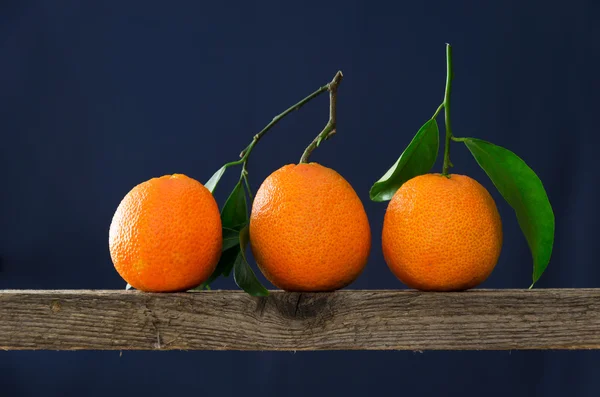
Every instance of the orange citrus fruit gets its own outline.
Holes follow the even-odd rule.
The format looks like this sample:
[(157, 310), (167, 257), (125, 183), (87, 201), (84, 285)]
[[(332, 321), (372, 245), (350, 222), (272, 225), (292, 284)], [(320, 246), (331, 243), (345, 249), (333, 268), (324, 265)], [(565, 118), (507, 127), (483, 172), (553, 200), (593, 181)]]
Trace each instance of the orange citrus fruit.
[(252, 252), (262, 272), (275, 286), (288, 291), (332, 291), (349, 285), (360, 275), (367, 261), (370, 250), (371, 240), (370, 228), (363, 204), (350, 184), (334, 170), (315, 163), (286, 165), (273, 173), (261, 184), (253, 203), (249, 229)]
[(445, 177), (438, 174), (428, 174), (416, 177), (404, 183), (395, 194), (390, 202), (385, 215), (382, 238), (382, 246), (385, 259), (390, 269), (403, 283), (412, 288), (434, 291), (452, 291), (473, 288), (482, 282), (490, 275), (496, 264), (500, 253), (503, 239), (501, 220), (494, 201), (488, 191), (474, 179), (461, 175), (452, 175)]
[(117, 272), (133, 287), (140, 290), (152, 292), (180, 291), (195, 287), (205, 281), (213, 272), (219, 259), (222, 246), (222, 233), (220, 216), (218, 206), (209, 190), (197, 181), (181, 174), (174, 174), (151, 179), (136, 186), (122, 200), (113, 217), (109, 233), (109, 245), (111, 257)]

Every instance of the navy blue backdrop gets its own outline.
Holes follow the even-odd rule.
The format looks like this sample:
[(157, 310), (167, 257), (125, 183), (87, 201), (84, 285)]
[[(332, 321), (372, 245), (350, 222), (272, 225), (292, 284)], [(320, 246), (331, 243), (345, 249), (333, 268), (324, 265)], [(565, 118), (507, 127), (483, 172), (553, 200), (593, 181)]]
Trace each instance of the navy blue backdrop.
[[(367, 210), (373, 233), (373, 249), (365, 272), (350, 288), (404, 288), (385, 266), (380, 247), (380, 235), (386, 204), (368, 202), (368, 189), (393, 162), (442, 100), (445, 76), (445, 41), (454, 46), (453, 127), (458, 136), (475, 136), (508, 147), (524, 158), (543, 180), (556, 213), (556, 241), (553, 259), (537, 287), (600, 287), (598, 230), (600, 193), (597, 174), (598, 120), (600, 9), (598, 1), (432, 1), (410, 2), (340, 1), (331, 2), (237, 1), (190, 2), (142, 1), (4, 1), (0, 5), (0, 162), (2, 169), (0, 248), (0, 289), (123, 289), (124, 282), (113, 269), (108, 252), (108, 226), (119, 201), (135, 185), (152, 177), (181, 172), (205, 182), (224, 162), (230, 161), (273, 116), (331, 79), (339, 68), (346, 74), (338, 95), (338, 134), (315, 152), (311, 159), (337, 170), (355, 187)], [(296, 396), (300, 395), (431, 392), (438, 395), (597, 396), (600, 389), (600, 353), (594, 352), (512, 352), (247, 352), (87, 352), (0, 352), (0, 396), (181, 395), (227, 395), (246, 392)], [(256, 147), (249, 167), (254, 191), (268, 174), (285, 164), (295, 162), (327, 120), (327, 99), (324, 95), (284, 120)], [(493, 193), (504, 221), (504, 249), (494, 272), (481, 288), (527, 288), (532, 270), (530, 254), (512, 212), (463, 146), (453, 145), (454, 172), (469, 174)], [(229, 172), (215, 193), (221, 205), (238, 172)], [(234, 288), (232, 280), (218, 282), (216, 288)]]

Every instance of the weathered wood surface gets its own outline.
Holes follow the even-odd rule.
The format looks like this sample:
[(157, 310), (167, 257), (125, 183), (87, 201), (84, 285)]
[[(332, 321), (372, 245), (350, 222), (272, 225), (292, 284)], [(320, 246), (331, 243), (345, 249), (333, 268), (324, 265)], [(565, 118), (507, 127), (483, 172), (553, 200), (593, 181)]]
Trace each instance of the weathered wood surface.
[(458, 293), (428, 293), (412, 291), (346, 290), (330, 293), (287, 293), (276, 291), (266, 298), (253, 298), (240, 291), (219, 291), (166, 294), (152, 294), (133, 291), (94, 291), (64, 290), (60, 291), (12, 290), (0, 291), (0, 350), (77, 350), (84, 349), (121, 350), (430, 350), (579, 349), (600, 349), (600, 289), (538, 289), (533, 290), (475, 290)]

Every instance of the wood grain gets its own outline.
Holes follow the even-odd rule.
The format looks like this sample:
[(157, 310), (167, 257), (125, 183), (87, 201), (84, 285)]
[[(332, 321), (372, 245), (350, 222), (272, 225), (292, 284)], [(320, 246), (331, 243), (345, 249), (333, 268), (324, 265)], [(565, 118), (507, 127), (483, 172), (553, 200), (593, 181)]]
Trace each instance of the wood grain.
[(64, 290), (59, 291), (15, 290), (0, 291), (0, 349), (12, 350), (260, 350), (459, 350), (554, 349), (600, 349), (600, 289), (538, 289), (534, 290), (475, 290), (457, 293), (430, 293), (396, 290), (345, 290), (332, 293), (288, 293), (275, 291), (267, 298), (253, 298), (240, 291), (216, 291), (163, 294), (153, 294), (134, 291), (98, 291)]

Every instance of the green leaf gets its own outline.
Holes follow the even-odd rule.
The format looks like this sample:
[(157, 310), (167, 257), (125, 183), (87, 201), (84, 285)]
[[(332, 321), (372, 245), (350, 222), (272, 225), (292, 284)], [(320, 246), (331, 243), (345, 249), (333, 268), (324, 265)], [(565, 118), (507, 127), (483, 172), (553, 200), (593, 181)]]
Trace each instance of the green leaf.
[(268, 292), (264, 286), (260, 283), (255, 274), (246, 260), (245, 251), (249, 240), (248, 223), (248, 215), (246, 195), (242, 181), (241, 179), (236, 185), (226, 202), (221, 212), (221, 216), (223, 231), (223, 242), (222, 255), (212, 275), (202, 284), (194, 289), (199, 290), (210, 289), (210, 284), (222, 275), (227, 277), (233, 269), (235, 283), (250, 295), (257, 296), (267, 296)]
[(511, 207), (515, 210), (520, 227), (527, 241), (533, 257), (533, 283), (537, 282), (547, 267), (551, 257), (553, 247), (555, 226), (555, 220), (552, 208), (541, 180), (535, 173), (524, 161), (511, 151), (483, 140), (465, 137), (464, 142), (480, 166), (485, 171), (501, 194)]
[(240, 246), (236, 245), (235, 247), (229, 250), (222, 254), (222, 258), (224, 258), (223, 265), (221, 273), (224, 277), (228, 277), (230, 274), (239, 255), (240, 251)]
[(241, 179), (236, 185), (227, 200), (221, 212), (222, 227), (227, 229), (240, 230), (245, 226), (248, 220), (246, 197)]
[(391, 199), (397, 190), (407, 181), (415, 177), (426, 173), (430, 171), (434, 164), (438, 154), (439, 144), (439, 130), (436, 120), (431, 119), (422, 126), (396, 162), (372, 187), (370, 191), (370, 200), (378, 202), (387, 201)]
[(239, 239), (235, 246), (228, 249), (223, 252), (215, 270), (207, 280), (199, 286), (193, 289), (197, 290), (210, 289), (210, 284), (212, 284), (216, 279), (222, 275), (228, 277), (240, 252)]
[(246, 260), (245, 251), (249, 238), (249, 230), (247, 225), (240, 232), (240, 252), (234, 264), (234, 279), (237, 285), (250, 295), (255, 296), (268, 296), (268, 291), (260, 282)]
[(240, 255), (240, 244), (241, 238), (240, 231), (248, 225), (248, 215), (246, 197), (241, 179), (236, 185), (227, 200), (221, 212), (223, 240), (222, 255), (214, 271), (207, 281), (194, 289), (199, 290), (207, 289), (219, 276), (228, 277)]
[(212, 176), (204, 185), (212, 194), (217, 185), (224, 173), (227, 167), (223, 166), (212, 175)]
[(239, 245), (239, 231), (232, 229), (227, 228), (223, 228), (222, 231), (223, 235), (223, 239), (222, 252), (223, 252), (235, 246)]

